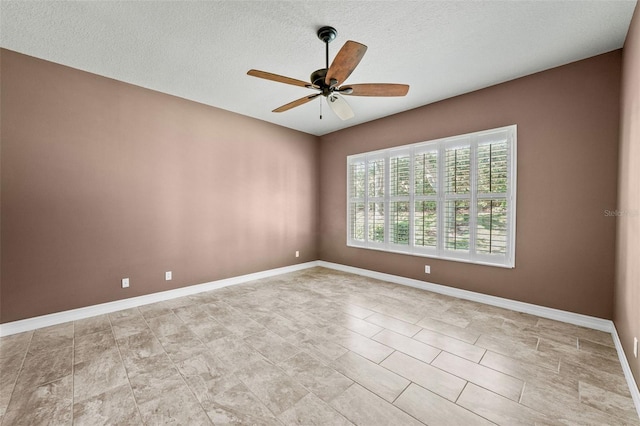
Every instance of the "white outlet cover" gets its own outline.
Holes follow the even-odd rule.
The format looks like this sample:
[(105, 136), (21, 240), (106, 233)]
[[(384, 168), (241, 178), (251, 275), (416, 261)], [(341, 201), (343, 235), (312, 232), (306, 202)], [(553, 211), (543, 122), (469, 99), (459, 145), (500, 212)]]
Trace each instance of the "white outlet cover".
[(425, 273), (430, 274), (430, 267), (429, 265), (425, 265)]
[(122, 288), (128, 288), (129, 286), (129, 278), (124, 278), (121, 280)]
[(634, 337), (634, 355), (637, 359), (638, 355), (638, 338)]
[(296, 251), (295, 253), (295, 257), (299, 257), (299, 251)]
[(165, 273), (165, 280), (172, 280), (172, 271), (168, 271), (166, 272)]

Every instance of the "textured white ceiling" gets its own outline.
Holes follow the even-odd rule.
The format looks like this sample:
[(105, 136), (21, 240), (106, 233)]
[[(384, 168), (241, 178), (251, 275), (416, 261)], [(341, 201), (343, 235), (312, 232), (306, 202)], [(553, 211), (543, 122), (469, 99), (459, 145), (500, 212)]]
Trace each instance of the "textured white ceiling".
[[(5, 48), (126, 82), (185, 98), (316, 135), (320, 135), (622, 47), (625, 39), (636, 1), (297, 1), (13, 1), (1, 0), (0, 5), (0, 45)], [(349, 83), (384, 82), (411, 84), (409, 94), (403, 98), (347, 97), (356, 117), (343, 123), (324, 105), (323, 121), (319, 119), (321, 98), (283, 113), (271, 113), (274, 108), (313, 92), (307, 89), (250, 77), (245, 74), (251, 67), (307, 81), (312, 71), (324, 67), (324, 45), (316, 36), (317, 29), (326, 24), (338, 29), (338, 38), (330, 44), (330, 61), (347, 39), (368, 45), (367, 54), (349, 79)]]

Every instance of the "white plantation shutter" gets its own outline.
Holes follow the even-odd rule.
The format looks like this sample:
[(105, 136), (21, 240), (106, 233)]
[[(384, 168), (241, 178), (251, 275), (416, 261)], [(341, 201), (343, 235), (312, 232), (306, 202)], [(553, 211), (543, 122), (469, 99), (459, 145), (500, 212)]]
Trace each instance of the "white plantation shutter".
[(410, 151), (389, 157), (389, 242), (393, 244), (407, 246), (410, 244), (410, 234), (409, 230), (410, 226), (410, 177), (411, 173), (410, 166)]
[(462, 140), (451, 143), (444, 147), (444, 172), (445, 178), (443, 196), (443, 209), (444, 213), (443, 234), (444, 241), (443, 249), (450, 252), (449, 256), (457, 256), (461, 254), (468, 254), (470, 250), (471, 237), (470, 230), (471, 183), (471, 148), (469, 138), (463, 138)]
[(348, 209), (349, 236), (354, 241), (365, 242), (365, 195), (366, 179), (365, 160), (360, 161), (355, 161), (349, 164), (349, 170), (348, 174), (349, 180), (348, 184), (349, 186), (348, 192), (349, 196)]
[(348, 156), (348, 184), (347, 245), (352, 246), (513, 268), (515, 261), (516, 125), (380, 151)]
[(415, 150), (413, 157), (413, 166), (414, 180), (413, 191), (414, 195), (413, 206), (413, 223), (414, 247), (418, 250), (422, 250), (425, 254), (430, 252), (434, 254), (438, 246), (438, 228), (439, 224), (438, 213), (438, 185), (440, 180), (438, 177), (438, 150), (434, 148), (426, 150)]
[(366, 212), (367, 240), (371, 243), (378, 243), (383, 244), (385, 241), (385, 211), (386, 209), (385, 202), (386, 172), (385, 157), (371, 158), (367, 160), (367, 208)]
[(479, 143), (477, 153), (478, 176), (477, 181), (477, 209), (476, 252), (482, 254), (506, 254), (508, 245), (508, 172), (509, 152), (507, 140), (497, 139)]

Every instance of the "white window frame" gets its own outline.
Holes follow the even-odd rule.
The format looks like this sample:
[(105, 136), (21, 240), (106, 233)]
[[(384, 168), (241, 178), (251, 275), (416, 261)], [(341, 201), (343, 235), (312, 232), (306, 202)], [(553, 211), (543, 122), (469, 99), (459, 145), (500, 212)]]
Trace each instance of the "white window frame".
[[(509, 125), (504, 127), (380, 150), (347, 156), (347, 246), (478, 264), (510, 268), (515, 268), (517, 160), (517, 125)], [(476, 253), (477, 217), (478, 199), (506, 199), (507, 204), (506, 225), (506, 254)], [(477, 171), (478, 165), (477, 150), (479, 145), (491, 141), (507, 140), (507, 189), (505, 193), (478, 193)], [(446, 249), (444, 240), (445, 212), (446, 201), (457, 199), (469, 199), (469, 252)], [(446, 149), (457, 146), (470, 146), (470, 194), (447, 194), (445, 190), (445, 170), (444, 163)], [(437, 243), (435, 248), (415, 245), (415, 202), (421, 200), (436, 201), (437, 209)], [(415, 186), (415, 155), (429, 151), (437, 151), (437, 189), (435, 195), (416, 195)], [(390, 242), (390, 211), (391, 203), (400, 199), (409, 201), (409, 244), (394, 244)], [(409, 196), (390, 197), (390, 158), (409, 155), (410, 183)], [(384, 242), (368, 241), (368, 206), (373, 200), (384, 203)], [(384, 158), (385, 182), (384, 196), (375, 198), (368, 196), (368, 162)], [(352, 238), (352, 227), (351, 204), (360, 202), (364, 203), (364, 230), (363, 241)], [(352, 184), (351, 165), (364, 162), (364, 197), (356, 197), (351, 192)]]

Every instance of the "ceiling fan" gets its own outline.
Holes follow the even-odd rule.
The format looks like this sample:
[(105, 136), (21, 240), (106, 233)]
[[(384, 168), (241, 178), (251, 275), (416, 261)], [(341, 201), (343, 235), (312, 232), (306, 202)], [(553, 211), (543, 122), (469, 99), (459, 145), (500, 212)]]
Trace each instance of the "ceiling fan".
[(350, 40), (345, 43), (329, 67), (329, 43), (337, 37), (337, 30), (329, 25), (318, 29), (317, 37), (325, 43), (326, 51), (326, 67), (313, 72), (310, 77), (310, 82), (299, 80), (268, 72), (252, 69), (247, 72), (248, 75), (278, 82), (317, 90), (317, 93), (298, 99), (274, 109), (273, 112), (283, 112), (304, 104), (322, 95), (326, 98), (328, 104), (338, 117), (344, 120), (352, 118), (354, 114), (351, 108), (341, 95), (360, 96), (380, 96), (385, 97), (404, 96), (408, 93), (409, 85), (384, 83), (350, 84), (345, 85), (344, 82), (350, 75), (362, 59), (367, 49), (366, 45)]

